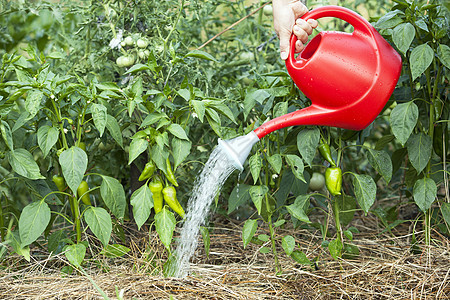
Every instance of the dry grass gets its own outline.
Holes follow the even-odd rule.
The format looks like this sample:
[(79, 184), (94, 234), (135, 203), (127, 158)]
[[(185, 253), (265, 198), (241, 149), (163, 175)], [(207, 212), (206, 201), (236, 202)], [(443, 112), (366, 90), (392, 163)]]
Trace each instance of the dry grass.
[[(155, 234), (151, 234), (150, 241), (135, 231), (127, 257), (113, 260), (100, 257), (93, 259), (87, 272), (101, 289), (112, 299), (117, 299), (116, 288), (123, 293), (123, 299), (209, 299), (450, 299), (450, 249), (449, 240), (435, 232), (432, 246), (423, 250), (421, 254), (412, 254), (410, 249), (411, 229), (405, 224), (398, 227), (394, 235), (380, 234), (381, 229), (376, 229), (377, 220), (365, 216), (353, 223), (362, 233), (355, 236), (355, 243), (361, 251), (359, 258), (351, 260), (345, 259), (333, 261), (327, 251), (320, 246), (321, 238), (319, 233), (302, 230), (277, 230), (279, 235), (291, 234), (295, 237), (301, 249), (310, 259), (319, 258), (315, 267), (299, 265), (279, 251), (283, 273), (277, 276), (274, 271), (274, 263), (272, 254), (261, 254), (258, 250), (260, 246), (251, 244), (246, 250), (242, 249), (240, 224), (227, 223), (215, 228), (211, 235), (211, 251), (208, 259), (200, 246), (192, 268), (192, 275), (184, 279), (164, 278), (159, 271), (165, 258), (157, 256), (164, 252)], [(60, 270), (67, 262), (62, 254), (25, 263), (17, 257), (10, 256), (8, 260), (9, 266), (0, 272), (0, 299), (103, 299), (85, 275), (61, 275)]]

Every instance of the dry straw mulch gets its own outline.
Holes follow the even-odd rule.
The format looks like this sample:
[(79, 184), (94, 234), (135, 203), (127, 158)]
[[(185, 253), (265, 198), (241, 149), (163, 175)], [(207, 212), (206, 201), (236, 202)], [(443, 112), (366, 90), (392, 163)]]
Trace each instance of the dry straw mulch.
[[(353, 224), (362, 232), (355, 236), (354, 243), (361, 251), (360, 256), (351, 260), (347, 259), (333, 260), (324, 248), (320, 247), (321, 239), (319, 232), (279, 229), (277, 233), (280, 237), (287, 234), (294, 235), (301, 250), (311, 259), (319, 257), (315, 266), (305, 266), (297, 264), (279, 249), (279, 255), (283, 270), (282, 274), (277, 276), (274, 271), (274, 260), (272, 254), (263, 254), (258, 251), (259, 246), (251, 244), (246, 250), (242, 249), (241, 224), (228, 223), (214, 229), (211, 234), (211, 250), (208, 258), (201, 244), (191, 267), (192, 275), (184, 279), (164, 278), (159, 271), (165, 259), (159, 256), (164, 252), (155, 233), (150, 235), (150, 240), (136, 234), (129, 245), (132, 250), (123, 258), (113, 260), (99, 257), (91, 260), (90, 268), (85, 270), (110, 299), (117, 299), (116, 290), (123, 294), (123, 299), (450, 299), (450, 244), (448, 239), (434, 232), (432, 246), (423, 249), (422, 254), (412, 254), (410, 244), (412, 233), (407, 224), (400, 225), (394, 235), (380, 234), (381, 229), (376, 229), (377, 220), (365, 217)], [(0, 272), (0, 299), (104, 299), (86, 276), (80, 273), (73, 275), (62, 275), (60, 270), (67, 262), (62, 254), (26, 263), (13, 256), (8, 257), (9, 266)], [(267, 233), (261, 228), (258, 233)]]

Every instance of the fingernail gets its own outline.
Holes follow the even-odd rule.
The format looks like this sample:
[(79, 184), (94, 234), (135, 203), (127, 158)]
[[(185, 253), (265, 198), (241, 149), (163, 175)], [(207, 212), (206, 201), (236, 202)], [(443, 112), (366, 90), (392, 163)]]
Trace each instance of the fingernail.
[(294, 27), (294, 31), (299, 31), (300, 29), (300, 27), (296, 25)]
[(283, 52), (280, 53), (281, 59), (286, 60), (288, 57), (288, 53), (283, 51)]

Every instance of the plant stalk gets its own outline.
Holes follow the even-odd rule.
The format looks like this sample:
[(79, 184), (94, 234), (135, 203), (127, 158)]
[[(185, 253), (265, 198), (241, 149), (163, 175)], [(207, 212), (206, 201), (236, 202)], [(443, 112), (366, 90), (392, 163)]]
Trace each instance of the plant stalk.
[[(275, 265), (275, 270), (277, 274), (281, 272), (282, 271), (281, 266), (278, 259), (275, 241), (275, 233), (272, 224), (272, 217), (269, 213), (268, 219), (268, 223), (269, 227), (272, 250), (272, 251), (274, 255)], [(266, 195), (266, 203), (267, 201), (268, 203), (267, 197)], [(269, 203), (265, 204), (267, 205)]]
[(81, 232), (82, 234), (81, 227), (81, 223), (80, 218), (79, 207), (78, 202), (76, 197), (71, 197), (72, 202), (73, 214), (75, 226), (77, 240), (77, 244), (81, 242)]
[(343, 250), (343, 246), (342, 231), (340, 221), (340, 213), (339, 202), (338, 204), (337, 199), (334, 198), (333, 201), (333, 209), (335, 222), (337, 238), (341, 245)]

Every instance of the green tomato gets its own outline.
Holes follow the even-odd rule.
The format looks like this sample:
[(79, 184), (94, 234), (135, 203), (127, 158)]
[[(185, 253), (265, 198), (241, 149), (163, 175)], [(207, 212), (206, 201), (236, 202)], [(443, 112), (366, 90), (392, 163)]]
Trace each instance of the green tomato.
[(325, 183), (325, 178), (323, 174), (316, 172), (314, 172), (310, 180), (309, 187), (312, 191), (319, 191), (324, 187)]
[(124, 41), (127, 46), (131, 46), (135, 43), (134, 42), (131, 36), (127, 36), (124, 40)]
[(242, 60), (249, 61), (254, 59), (254, 54), (251, 52), (242, 52), (239, 57), (241, 61)]
[(140, 48), (146, 48), (148, 46), (149, 42), (145, 39), (138, 39), (136, 44), (138, 44), (136, 45)]
[(119, 67), (128, 67), (132, 65), (133, 65), (135, 60), (133, 56), (129, 55), (127, 56), (119, 56), (121, 57), (117, 58), (116, 63)]
[(138, 53), (139, 58), (143, 59), (147, 58), (146, 57), (144, 50), (139, 50)]
[(269, 5), (264, 6), (263, 11), (264, 15), (271, 16), (273, 14), (273, 10), (272, 5), (269, 4)]

